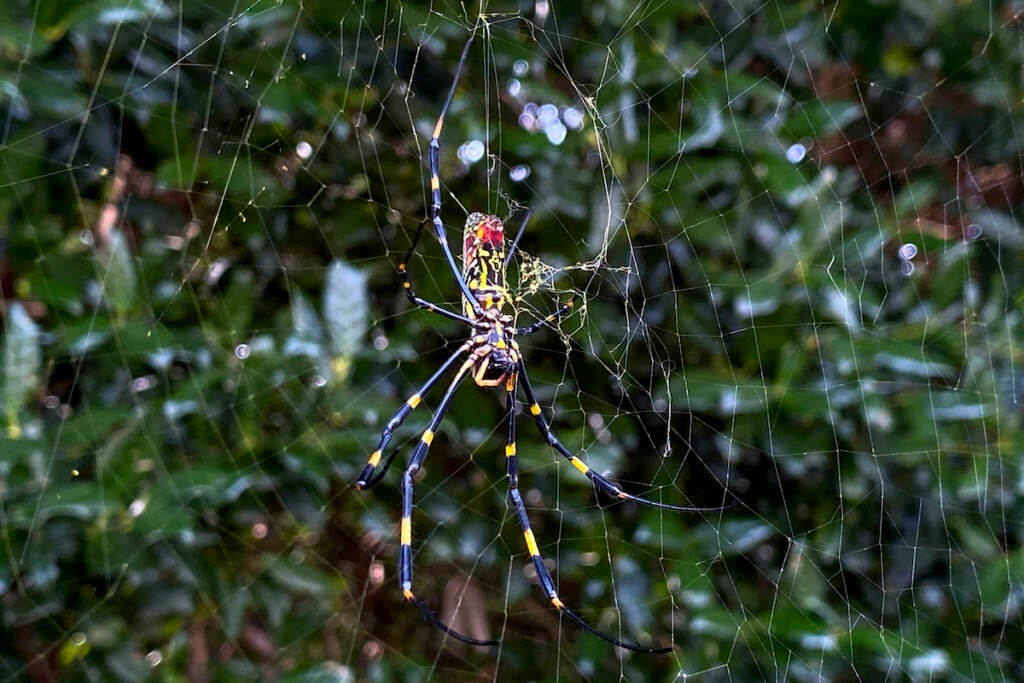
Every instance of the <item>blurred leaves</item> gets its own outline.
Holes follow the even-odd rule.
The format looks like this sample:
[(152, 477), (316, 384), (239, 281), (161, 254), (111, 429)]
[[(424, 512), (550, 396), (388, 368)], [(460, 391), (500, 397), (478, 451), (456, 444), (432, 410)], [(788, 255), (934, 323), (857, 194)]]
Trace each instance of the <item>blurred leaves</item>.
[(326, 325), (328, 340), (328, 350), (333, 358), (332, 365), (336, 379), (342, 383), (347, 376), (353, 360), (363, 343), (370, 319), (368, 281), (368, 276), (340, 259), (336, 259), (328, 266), (323, 299), (323, 315)]
[(20, 303), (15, 302), (9, 306), (6, 317), (3, 344), (3, 394), (4, 412), (7, 422), (7, 435), (11, 438), (18, 438), (21, 434), (19, 413), (24, 408), (28, 398), (36, 391), (39, 383), (42, 364), (41, 336), (39, 328)]
[[(483, 595), (473, 606), (504, 639), (500, 651), (459, 650), (403, 604), (395, 580), (397, 473), (363, 495), (350, 488), (389, 418), (467, 334), (459, 324), (410, 307), (393, 267), (428, 208), (427, 145), (475, 12), (453, 3), (196, 3), (15, 1), (0, 20), (0, 271), (5, 429), (0, 473), (0, 680), (414, 681), (432, 677), (665, 680), (698, 675), (709, 680), (1024, 679), (1022, 514), (1021, 303), (1024, 299), (1019, 16), (1011, 3), (657, 3), (525, 3), (521, 19), (489, 4), (444, 126), (440, 149), (443, 216), (455, 252), (465, 211), (492, 210), (514, 227), (533, 208), (509, 277), (524, 325), (575, 292), (578, 312), (520, 342), (539, 400), (563, 443), (592, 467), (640, 494), (668, 503), (735, 508), (687, 516), (605, 500), (519, 416), (519, 468), (533, 527), (566, 602), (610, 633), (676, 647), (672, 658), (627, 656), (560, 620), (539, 592), (507, 496), (503, 396), (466, 383), (454, 400), (417, 480), (414, 543), (417, 591), (441, 597), (449, 581), (471, 579)], [(419, 295), (455, 311), (460, 297), (435, 241), (423, 240), (409, 266)], [(444, 389), (439, 386), (394, 434), (399, 468)], [(478, 161), (465, 153), (469, 141), (484, 145)]]
[(123, 234), (114, 228), (108, 235), (106, 245), (100, 248), (99, 257), (100, 278), (105, 299), (115, 314), (116, 319), (121, 320), (131, 312), (137, 295), (137, 281), (132, 254)]

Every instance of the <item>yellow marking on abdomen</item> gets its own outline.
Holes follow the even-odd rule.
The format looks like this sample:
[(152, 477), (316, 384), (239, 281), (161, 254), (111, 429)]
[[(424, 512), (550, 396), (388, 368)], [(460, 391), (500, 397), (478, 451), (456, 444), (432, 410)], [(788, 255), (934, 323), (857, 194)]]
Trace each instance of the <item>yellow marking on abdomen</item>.
[(577, 457), (573, 456), (570, 461), (572, 465), (578, 469), (581, 473), (586, 474), (590, 468), (581, 460)]
[(431, 444), (434, 437), (434, 432), (431, 429), (425, 430), (421, 437), (421, 441), (425, 444), (429, 446)]
[(516, 455), (516, 445), (513, 443), (509, 444), (506, 444), (505, 449), (505, 453), (506, 457), (511, 457)]
[(414, 595), (410, 589), (403, 589), (403, 597), (407, 600), (411, 601), (414, 599)]
[(375, 450), (371, 455), (368, 462), (369, 465), (375, 467), (380, 463), (382, 454), (380, 450)]
[(433, 137), (439, 139), (442, 128), (444, 120), (444, 115), (442, 114), (439, 118), (434, 130)]
[(419, 404), (421, 400), (421, 396), (418, 394), (414, 394), (407, 399), (407, 404), (410, 408), (415, 409)]
[(439, 182), (439, 178), (433, 175), (430, 180), (431, 190), (440, 190)]
[(564, 607), (564, 603), (556, 596), (551, 596), (551, 604), (561, 611)]
[(487, 279), (488, 273), (486, 260), (477, 260), (480, 265), (480, 273), (479, 288), (487, 288)]
[(408, 516), (401, 519), (400, 532), (400, 543), (407, 546), (411, 544), (411, 520)]
[(531, 529), (527, 528), (524, 532), (524, 534), (528, 550), (532, 556), (537, 556), (540, 554), (535, 537)]
[(533, 416), (537, 416), (541, 414), (541, 410), (538, 404), (535, 403), (530, 406), (530, 411)]

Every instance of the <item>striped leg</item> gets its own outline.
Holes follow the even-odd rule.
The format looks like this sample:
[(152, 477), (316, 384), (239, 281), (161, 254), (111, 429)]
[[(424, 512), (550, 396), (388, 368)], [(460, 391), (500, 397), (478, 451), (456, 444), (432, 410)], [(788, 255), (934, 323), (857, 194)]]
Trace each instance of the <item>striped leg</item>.
[(475, 35), (475, 30), (467, 40), (458, 63), (453, 81), (436, 123), (429, 146), (428, 155), (431, 195), (430, 220), (434, 226), (435, 235), (440, 243), (446, 259), (467, 301), (477, 315), (482, 315), (482, 307), (469, 289), (456, 263), (447, 241), (445, 229), (441, 217), (441, 196), (439, 172), (439, 156), (440, 152), (439, 139), (447, 112), (451, 104)]
[(431, 221), (424, 219), (418, 226), (410, 246), (403, 259), (396, 268), (407, 296), (414, 305), (443, 316), (469, 325), (473, 324), (472, 320), (464, 316), (445, 309), (417, 296), (408, 274), (407, 268), (409, 261), (414, 253), (423, 229)]
[(671, 652), (672, 648), (646, 648), (636, 644), (624, 642), (592, 626), (575, 612), (565, 605), (559, 597), (552, 578), (546, 566), (531, 528), (526, 509), (518, 487), (518, 471), (515, 433), (514, 392), (510, 390), (507, 394), (507, 409), (508, 433), (505, 450), (509, 483), (509, 496), (515, 508), (516, 514), (522, 528), (526, 545), (542, 589), (553, 606), (561, 613), (567, 616), (589, 632), (619, 647), (643, 653), (664, 653)]
[(653, 507), (688, 512), (720, 512), (734, 506), (716, 507), (697, 507), (681, 506), (663, 503), (627, 493), (605, 477), (595, 472), (580, 459), (568, 450), (553, 433), (536, 399), (526, 371), (524, 362), (520, 358), (519, 367), (519, 374), (529, 405), (529, 410), (542, 437), (578, 470), (590, 479), (597, 489), (619, 499), (632, 501)]
[(571, 310), (574, 302), (571, 300), (562, 305), (555, 311), (544, 318), (533, 323), (523, 328), (517, 328), (515, 332), (516, 336), (522, 336), (531, 334), (547, 324), (561, 317)]
[(393, 452), (388, 458), (379, 472), (374, 476), (375, 471), (381, 462), (382, 454), (391, 440), (393, 433), (419, 404), (423, 396), (431, 390), (462, 354), (469, 348), (469, 344), (463, 344), (456, 352), (445, 361), (442, 365), (403, 405), (391, 418), (385, 426), (379, 443), (355, 483), (356, 489), (369, 489), (381, 481), (394, 459), (397, 451)]
[(456, 392), (472, 366), (472, 359), (464, 362), (447, 389), (436, 410), (427, 429), (422, 435), (413, 452), (408, 466), (403, 474), (401, 483), (402, 503), (402, 515), (400, 528), (399, 582), (405, 600), (418, 608), (425, 620), (450, 636), (467, 644), (488, 646), (497, 645), (497, 641), (483, 641), (466, 636), (452, 629), (441, 621), (424, 601), (415, 596), (413, 589), (413, 571), (412, 544), (413, 478), (425, 459), (437, 428), (445, 415)]

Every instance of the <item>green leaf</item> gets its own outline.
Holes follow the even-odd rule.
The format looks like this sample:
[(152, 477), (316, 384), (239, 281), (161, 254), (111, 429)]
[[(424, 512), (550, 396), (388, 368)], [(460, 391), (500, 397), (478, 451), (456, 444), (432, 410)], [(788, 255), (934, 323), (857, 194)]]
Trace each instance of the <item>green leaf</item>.
[(288, 558), (275, 558), (268, 562), (266, 567), (268, 574), (287, 590), (296, 592), (316, 598), (323, 598), (329, 595), (332, 583), (330, 577), (314, 567), (296, 562)]
[(327, 269), (323, 302), (323, 315), (327, 331), (327, 350), (332, 356), (332, 366), (336, 381), (342, 382), (346, 379), (353, 358), (361, 347), (367, 330), (369, 318), (367, 274), (336, 258)]
[(137, 279), (133, 255), (126, 239), (117, 228), (110, 230), (108, 242), (99, 249), (99, 261), (101, 282), (105, 299), (107, 303), (119, 319), (123, 319), (137, 304)]
[(42, 354), (40, 340), (40, 330), (20, 302), (14, 302), (8, 308), (4, 338), (3, 375), (3, 398), (5, 413), (7, 420), (7, 433), (10, 438), (18, 438), (22, 432), (18, 414), (37, 387), (42, 363)]
[(356, 680), (355, 675), (350, 667), (334, 662), (324, 662), (314, 666), (291, 674), (280, 679), (282, 683), (351, 683)]

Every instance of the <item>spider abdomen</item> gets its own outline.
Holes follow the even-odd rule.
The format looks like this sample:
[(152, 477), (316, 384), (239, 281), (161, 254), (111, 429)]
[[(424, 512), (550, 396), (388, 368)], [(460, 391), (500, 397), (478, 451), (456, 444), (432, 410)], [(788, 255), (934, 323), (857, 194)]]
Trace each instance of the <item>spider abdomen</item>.
[[(484, 309), (494, 308), (501, 309), (507, 300), (505, 285), (505, 252), (503, 222), (496, 216), (475, 212), (468, 215), (463, 234), (463, 277), (478, 303)], [(464, 310), (469, 318), (475, 315), (474, 307), (467, 300), (464, 304)]]

